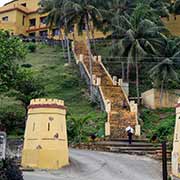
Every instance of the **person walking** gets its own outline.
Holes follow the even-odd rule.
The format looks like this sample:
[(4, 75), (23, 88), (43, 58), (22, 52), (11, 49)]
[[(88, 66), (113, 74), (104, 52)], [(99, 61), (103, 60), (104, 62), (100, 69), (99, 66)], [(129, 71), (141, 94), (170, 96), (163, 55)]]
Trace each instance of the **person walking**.
[(132, 144), (132, 137), (134, 133), (134, 129), (130, 126), (129, 125), (126, 129), (127, 134), (128, 136), (128, 140), (129, 144)]

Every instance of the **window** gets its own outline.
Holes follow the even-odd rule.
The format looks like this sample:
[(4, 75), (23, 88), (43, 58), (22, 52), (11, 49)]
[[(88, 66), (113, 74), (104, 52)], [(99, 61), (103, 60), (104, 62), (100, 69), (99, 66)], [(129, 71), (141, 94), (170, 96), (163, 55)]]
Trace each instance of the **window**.
[(55, 36), (56, 36), (60, 35), (60, 31), (57, 27), (57, 29), (53, 29), (52, 31), (52, 35)]
[(42, 31), (39, 32), (40, 37), (47, 37), (48, 35), (48, 31), (46, 30)]
[(23, 16), (22, 23), (23, 27), (25, 24), (25, 16)]
[(26, 3), (22, 3), (21, 5), (25, 7), (26, 7)]
[(4, 16), (6, 17), (2, 17), (2, 21), (8, 21), (8, 16)]
[(44, 16), (46, 17), (40, 17), (40, 24), (46, 24), (46, 18), (48, 17)]
[(74, 32), (74, 25), (72, 25), (69, 30), (70, 33)]
[(34, 18), (35, 19), (30, 19), (29, 21), (29, 25), (30, 27), (35, 26), (36, 26), (36, 19)]
[(50, 123), (48, 123), (48, 131), (50, 131)]

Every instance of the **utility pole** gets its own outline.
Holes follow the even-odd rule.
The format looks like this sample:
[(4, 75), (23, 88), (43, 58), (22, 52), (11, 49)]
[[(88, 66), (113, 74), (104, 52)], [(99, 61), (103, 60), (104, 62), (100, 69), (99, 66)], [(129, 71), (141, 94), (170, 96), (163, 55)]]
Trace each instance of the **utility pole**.
[(167, 166), (167, 145), (165, 140), (162, 144), (162, 163), (163, 165), (162, 166), (163, 180), (168, 180), (167, 177), (168, 179)]

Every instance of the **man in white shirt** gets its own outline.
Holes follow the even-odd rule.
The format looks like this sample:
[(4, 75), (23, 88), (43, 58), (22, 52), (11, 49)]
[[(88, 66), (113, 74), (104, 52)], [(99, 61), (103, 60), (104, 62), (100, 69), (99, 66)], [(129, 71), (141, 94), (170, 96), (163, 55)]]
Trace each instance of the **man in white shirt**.
[(130, 126), (129, 125), (126, 129), (127, 134), (128, 136), (128, 140), (129, 144), (132, 144), (132, 137), (134, 133), (134, 129)]

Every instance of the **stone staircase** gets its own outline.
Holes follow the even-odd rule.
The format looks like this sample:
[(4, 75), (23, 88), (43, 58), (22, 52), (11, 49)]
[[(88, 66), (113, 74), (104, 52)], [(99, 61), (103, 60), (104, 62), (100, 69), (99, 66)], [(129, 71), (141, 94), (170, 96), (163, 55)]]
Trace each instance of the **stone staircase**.
[[(106, 109), (106, 111), (108, 115), (108, 119), (106, 125), (106, 132), (109, 127), (109, 133), (106, 133), (106, 135), (110, 135), (111, 138), (127, 138), (127, 135), (125, 131), (125, 128), (129, 125), (134, 128), (138, 125), (137, 114), (137, 105), (134, 103), (130, 103), (128, 99), (126, 94), (121, 85), (121, 80), (118, 81), (115, 77), (113, 81), (113, 79), (109, 74), (104, 66), (101, 61), (101, 57), (97, 57), (93, 57), (93, 79), (94, 85), (98, 86), (102, 94), (101, 93)], [(89, 65), (89, 59), (88, 50), (85, 42), (84, 41), (74, 42), (74, 53), (78, 60), (76, 61), (81, 62), (82, 62), (89, 74), (90, 70)], [(126, 102), (127, 108), (123, 108), (123, 102)], [(89, 76), (90, 79), (90, 74)]]

